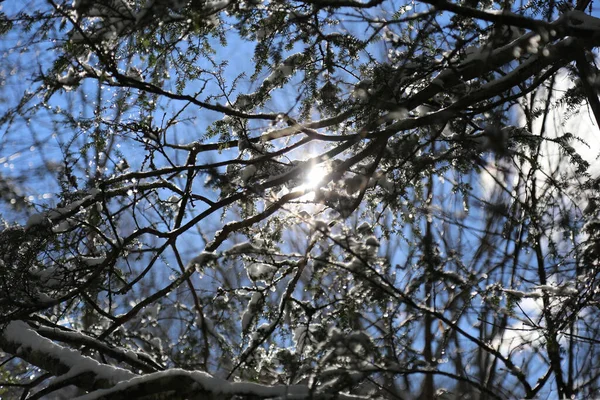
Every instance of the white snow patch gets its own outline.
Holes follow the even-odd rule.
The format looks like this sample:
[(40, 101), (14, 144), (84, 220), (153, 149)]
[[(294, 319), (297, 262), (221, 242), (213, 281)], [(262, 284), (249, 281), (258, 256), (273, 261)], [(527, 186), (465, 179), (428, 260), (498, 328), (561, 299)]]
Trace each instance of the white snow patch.
[(262, 293), (258, 292), (254, 292), (252, 296), (242, 317), (242, 331), (244, 332), (248, 330), (258, 308), (259, 303), (262, 299)]
[(380, 243), (378, 239), (374, 236), (368, 236), (365, 241), (365, 245), (368, 246), (379, 247), (380, 245)]
[(243, 182), (244, 183), (248, 183), (249, 180), (255, 175), (257, 171), (257, 167), (255, 165), (251, 164), (241, 170), (240, 175), (240, 177)]
[(189, 264), (191, 266), (195, 266), (196, 270), (200, 273), (206, 262), (216, 259), (218, 256), (215, 254), (217, 253), (204, 251), (203, 252), (192, 259)]
[(45, 223), (49, 223), (49, 220), (46, 213), (37, 213), (39, 214), (34, 214), (29, 217), (26, 223), (25, 228), (26, 229), (30, 229), (34, 227)]
[(257, 252), (258, 250), (253, 244), (248, 241), (247, 241), (236, 244), (229, 249), (224, 252), (226, 255), (237, 254), (241, 254)]
[(252, 263), (246, 267), (248, 277), (251, 281), (255, 282), (259, 281), (263, 281), (266, 283), (270, 282), (273, 278), (276, 272), (277, 272), (277, 268), (271, 265), (266, 264), (262, 263)]

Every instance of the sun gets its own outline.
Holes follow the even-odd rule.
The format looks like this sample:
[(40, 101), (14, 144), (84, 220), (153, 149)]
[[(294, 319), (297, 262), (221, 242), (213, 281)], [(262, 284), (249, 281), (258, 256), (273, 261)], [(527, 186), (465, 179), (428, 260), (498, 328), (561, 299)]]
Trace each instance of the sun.
[(322, 183), (324, 178), (328, 172), (327, 168), (322, 164), (314, 164), (309, 168), (307, 173), (306, 173), (304, 182), (302, 186), (307, 189), (314, 189), (318, 187)]

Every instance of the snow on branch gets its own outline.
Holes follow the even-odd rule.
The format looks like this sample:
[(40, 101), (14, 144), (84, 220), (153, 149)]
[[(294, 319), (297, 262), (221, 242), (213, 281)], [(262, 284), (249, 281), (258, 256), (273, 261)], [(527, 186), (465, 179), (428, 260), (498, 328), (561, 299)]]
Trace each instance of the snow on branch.
[(120, 362), (124, 362), (137, 369), (147, 372), (154, 372), (165, 368), (161, 366), (147, 354), (137, 351), (126, 350), (116, 347), (110, 346), (99, 340), (77, 331), (71, 331), (64, 328), (57, 328), (41, 327), (35, 330), (46, 338), (55, 340), (74, 345), (84, 345), (89, 348), (95, 349), (101, 353), (109, 356)]
[(61, 380), (75, 378), (78, 386), (87, 389), (107, 388), (114, 385), (115, 383), (133, 378), (135, 374), (125, 369), (101, 363), (74, 350), (61, 346), (38, 334), (25, 321), (12, 321), (6, 327), (0, 337), (0, 347), (3, 351), (14, 355), (38, 367), (51, 373)]
[[(57, 344), (39, 334), (24, 321), (12, 321), (4, 330), (0, 340), (0, 349), (16, 356), (56, 376), (52, 384), (69, 379), (77, 386), (92, 391), (76, 400), (123, 399), (162, 393), (182, 395), (193, 394), (208, 394), (222, 398), (229, 398), (235, 396), (251, 396), (255, 398), (286, 398), (290, 399), (331, 398), (330, 394), (314, 392), (306, 385), (278, 385), (272, 386), (246, 382), (230, 382), (204, 372), (172, 369), (139, 376), (125, 369), (101, 363), (76, 351)], [(64, 333), (65, 338), (87, 339), (87, 336), (74, 333)], [(338, 399), (362, 399), (363, 397), (344, 394), (335, 394)], [(43, 333), (49, 333), (49, 330), (44, 328)]]
[[(215, 377), (207, 373), (198, 371), (188, 371), (180, 369), (170, 369), (172, 370), (158, 372), (134, 378), (120, 383), (109, 389), (102, 389), (77, 398), (75, 400), (126, 399), (150, 394), (167, 393), (175, 393), (179, 395), (192, 394), (196, 395), (200, 394), (211, 395), (206, 398), (215, 398), (226, 399), (235, 396), (242, 396), (260, 399), (273, 398), (300, 399), (318, 399), (331, 398), (330, 394), (313, 393), (307, 385), (275, 385), (271, 386), (247, 382), (230, 382), (224, 379)], [(362, 399), (366, 397), (356, 396), (340, 393), (334, 397), (338, 399)]]

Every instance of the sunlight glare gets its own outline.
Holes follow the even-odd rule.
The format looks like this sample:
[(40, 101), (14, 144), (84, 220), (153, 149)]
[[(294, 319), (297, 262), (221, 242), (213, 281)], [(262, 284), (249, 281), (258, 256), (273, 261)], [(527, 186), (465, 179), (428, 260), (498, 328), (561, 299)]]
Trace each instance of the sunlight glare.
[(317, 188), (319, 184), (323, 181), (323, 178), (327, 175), (328, 171), (326, 167), (322, 164), (314, 164), (309, 170), (306, 175), (304, 184), (302, 186), (307, 189), (313, 189)]

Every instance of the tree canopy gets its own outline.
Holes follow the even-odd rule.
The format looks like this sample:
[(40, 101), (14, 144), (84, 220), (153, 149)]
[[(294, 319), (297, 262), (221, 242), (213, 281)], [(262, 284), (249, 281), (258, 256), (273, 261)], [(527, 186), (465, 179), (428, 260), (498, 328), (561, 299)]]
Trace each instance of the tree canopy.
[(596, 48), (600, 46), (600, 21), (591, 1), (435, 0), (31, 0), (0, 3), (0, 214), (0, 397), (30, 399), (285, 399), (456, 399), (587, 398), (600, 396), (599, 183), (595, 176), (600, 108)]

